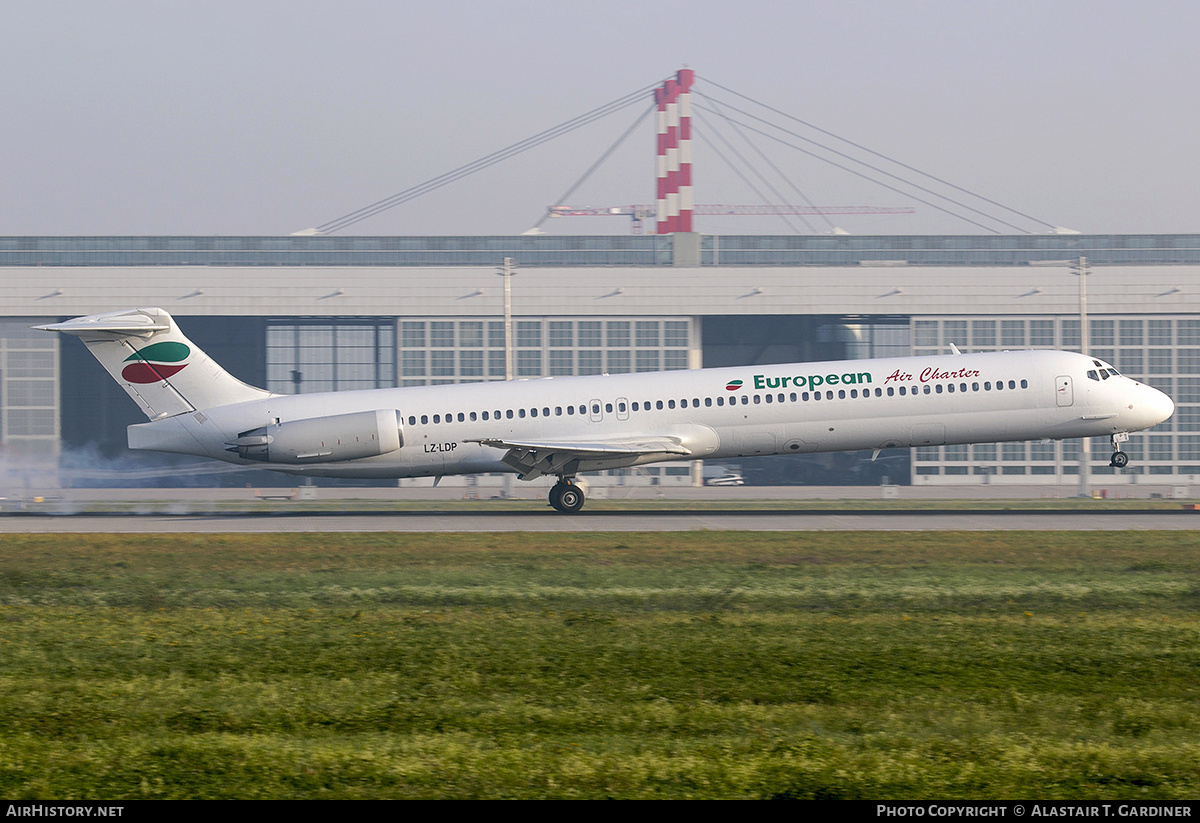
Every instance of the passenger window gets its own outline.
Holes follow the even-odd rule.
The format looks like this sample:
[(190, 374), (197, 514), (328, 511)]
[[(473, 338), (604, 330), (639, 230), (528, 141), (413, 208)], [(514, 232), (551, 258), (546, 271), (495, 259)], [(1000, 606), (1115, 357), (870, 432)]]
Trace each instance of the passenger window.
[(513, 410), (506, 410), (506, 417), (511, 420), (514, 416), (514, 414)]
[(877, 397), (881, 397), (882, 395), (882, 389), (876, 387), (875, 392), (875, 396)]
[(562, 407), (555, 407), (555, 416), (562, 416), (563, 412), (563, 411)]
[(457, 418), (458, 422), (465, 422), (465, 414), (461, 412), (457, 414)]
[(613, 407), (612, 403), (606, 403), (605, 406), (605, 410), (608, 414), (613, 412)]
[(1028, 387), (1028, 381), (1024, 379), (1023, 378), (1020, 382), (1020, 384), (1022, 389), (1027, 389)]
[(518, 416), (519, 418), (524, 419), (526, 416), (526, 410), (524, 409), (519, 409), (518, 411), (517, 409)]
[(477, 420), (477, 416), (476, 412), (473, 411), (469, 413), (469, 419), (473, 422)]
[(935, 388), (936, 393), (943, 393), (943, 385), (941, 384), (937, 384)]
[(409, 425), (414, 425), (416, 424), (416, 420), (415, 416), (410, 416), (408, 419)]
[(440, 423), (440, 415), (436, 414), (433, 417), (433, 422), (436, 424)]
[(673, 409), (677, 406), (675, 400), (671, 399), (670, 401), (669, 399), (667, 404), (669, 409)]
[(429, 420), (427, 415), (422, 415), (421, 418), (421, 423), (424, 424), (428, 424)]
[(902, 397), (906, 395), (906, 387), (900, 385), (899, 389), (899, 393)]
[(748, 405), (749, 403), (749, 397), (744, 395), (741, 398), (741, 404), (744, 405)]
[(627, 411), (626, 410), (626, 403), (622, 402), (618, 404), (618, 411), (623, 412)]
[[(894, 396), (895, 392), (895, 388), (893, 387), (888, 387), (887, 392), (888, 397)], [(900, 391), (903, 391), (902, 387)]]
[(663, 401), (659, 400), (660, 401), (656, 401), (656, 407), (658, 410), (662, 410), (664, 406)]
[(765, 399), (768, 404), (773, 403), (773, 396), (769, 394), (765, 396)]
[(717, 399), (717, 405), (719, 406), (723, 406), (724, 404), (724, 397), (722, 396), (718, 396)]
[(713, 404), (712, 398), (710, 397), (706, 397), (705, 400), (705, 406), (710, 408)]
[(929, 385), (925, 385), (923, 389), (923, 393), (927, 395), (931, 393), (931, 388)]
[(840, 390), (839, 389), (838, 394), (839, 399), (844, 399), (846, 398), (846, 394), (845, 390)]
[(683, 408), (687, 408), (688, 406), (688, 400), (685, 398), (680, 401), (680, 407)]

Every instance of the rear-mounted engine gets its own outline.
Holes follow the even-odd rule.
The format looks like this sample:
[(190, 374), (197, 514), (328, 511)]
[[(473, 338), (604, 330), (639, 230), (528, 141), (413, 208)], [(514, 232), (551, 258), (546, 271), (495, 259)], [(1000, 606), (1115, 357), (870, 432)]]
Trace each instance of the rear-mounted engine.
[(399, 413), (393, 409), (371, 411), (282, 422), (239, 433), (236, 440), (228, 442), (229, 450), (244, 459), (268, 463), (299, 464), (337, 462), (382, 455), (399, 449), (403, 442)]

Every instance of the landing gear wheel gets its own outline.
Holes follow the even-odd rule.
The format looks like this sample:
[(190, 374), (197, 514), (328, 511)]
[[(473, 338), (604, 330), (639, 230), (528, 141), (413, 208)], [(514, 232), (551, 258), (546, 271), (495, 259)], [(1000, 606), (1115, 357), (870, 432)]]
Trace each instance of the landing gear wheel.
[(549, 501), (551, 506), (561, 513), (573, 514), (581, 510), (585, 501), (585, 496), (581, 488), (571, 483), (563, 481), (557, 484), (552, 488), (549, 494)]
[(1121, 451), (1117, 451), (1112, 456), (1110, 462), (1110, 466), (1120, 469), (1120, 468), (1124, 468), (1128, 465), (1129, 459), (1128, 455)]

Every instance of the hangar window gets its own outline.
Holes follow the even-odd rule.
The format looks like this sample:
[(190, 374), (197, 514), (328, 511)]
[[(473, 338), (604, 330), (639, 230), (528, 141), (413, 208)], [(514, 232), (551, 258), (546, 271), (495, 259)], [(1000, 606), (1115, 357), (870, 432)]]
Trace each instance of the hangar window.
[[(393, 318), (269, 318), (266, 323), (267, 390), (287, 394), (389, 388), (396, 386), (396, 324)], [(404, 332), (412, 340), (425, 341), (425, 323), (404, 323)], [(406, 373), (410, 370), (417, 376), (424, 376), (426, 367), (425, 352), (421, 350), (420, 357), (405, 362)]]

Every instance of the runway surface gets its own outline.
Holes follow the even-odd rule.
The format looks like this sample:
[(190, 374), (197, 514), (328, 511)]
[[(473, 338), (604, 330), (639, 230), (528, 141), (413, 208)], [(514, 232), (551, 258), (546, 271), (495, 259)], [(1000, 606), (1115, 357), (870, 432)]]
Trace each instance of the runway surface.
[(767, 510), (721, 510), (670, 512), (655, 510), (634, 510), (617, 513), (599, 512), (562, 515), (548, 509), (544, 512), (469, 512), (429, 511), (400, 513), (362, 512), (249, 514), (43, 515), (24, 514), (0, 516), (0, 533), (162, 533), (399, 532), (612, 532), (635, 531), (819, 531), (842, 530), (899, 531), (961, 530), (1200, 530), (1200, 512), (1184, 511), (1079, 512), (1020, 510), (1002, 512), (958, 510), (946, 511), (875, 512)]

